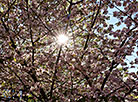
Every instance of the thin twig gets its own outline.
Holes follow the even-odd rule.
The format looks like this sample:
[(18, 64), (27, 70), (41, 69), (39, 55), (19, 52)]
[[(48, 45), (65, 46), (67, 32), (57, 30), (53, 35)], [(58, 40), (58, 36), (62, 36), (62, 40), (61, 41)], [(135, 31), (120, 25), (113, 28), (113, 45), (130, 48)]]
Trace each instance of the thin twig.
[(1, 17), (1, 18), (4, 17), (5, 17), (5, 16), (10, 10), (15, 3), (16, 1), (17, 0), (13, 1), (13, 4), (12, 2), (8, 9)]

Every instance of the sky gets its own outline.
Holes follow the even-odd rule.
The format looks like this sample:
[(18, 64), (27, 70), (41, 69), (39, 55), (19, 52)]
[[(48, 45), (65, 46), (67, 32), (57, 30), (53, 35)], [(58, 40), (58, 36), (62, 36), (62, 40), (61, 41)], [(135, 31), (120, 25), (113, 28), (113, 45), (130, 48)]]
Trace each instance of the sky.
[[(114, 31), (118, 29), (122, 29), (121, 28), (125, 27), (125, 24), (121, 24), (121, 25), (117, 27), (115, 24), (116, 23), (118, 22), (118, 19), (114, 17), (113, 16), (113, 12), (117, 10), (118, 11), (116, 8), (110, 9), (109, 7), (108, 10), (109, 11), (108, 14), (110, 16), (110, 20), (106, 21), (110, 24), (111, 24), (115, 25), (114, 27)], [(136, 53), (138, 50), (138, 48), (136, 47), (135, 47), (134, 51), (131, 56), (127, 56), (125, 61), (128, 63), (128, 67), (130, 67), (130, 64), (129, 64), (131, 61), (135, 61), (133, 60), (137, 57)], [(135, 65), (137, 68), (133, 68), (129, 69), (129, 72), (137, 72), (138, 70), (138, 64), (137, 66), (135, 63), (134, 67)], [(120, 7), (119, 8), (119, 9), (124, 10), (123, 6), (122, 6)], [(117, 66), (120, 67), (121, 67), (121, 65)]]

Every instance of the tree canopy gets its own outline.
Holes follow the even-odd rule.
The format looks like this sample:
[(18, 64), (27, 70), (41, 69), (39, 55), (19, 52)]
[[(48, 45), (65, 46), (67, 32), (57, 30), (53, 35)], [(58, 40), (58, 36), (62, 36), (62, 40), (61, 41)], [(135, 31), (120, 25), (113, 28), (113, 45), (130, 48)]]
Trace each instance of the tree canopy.
[[(0, 0), (0, 100), (12, 102), (18, 101), (25, 102), (137, 102), (138, 100), (138, 50), (138, 4), (137, 0)], [(63, 43), (59, 44), (58, 36), (61, 35), (67, 36), (68, 38), (61, 37), (60, 40)], [(133, 56), (133, 60), (127, 62), (127, 56)], [(130, 72), (128, 71), (134, 67), (135, 72)], [(109, 20), (116, 18), (113, 22)], [(64, 43), (65, 39), (68, 42)]]

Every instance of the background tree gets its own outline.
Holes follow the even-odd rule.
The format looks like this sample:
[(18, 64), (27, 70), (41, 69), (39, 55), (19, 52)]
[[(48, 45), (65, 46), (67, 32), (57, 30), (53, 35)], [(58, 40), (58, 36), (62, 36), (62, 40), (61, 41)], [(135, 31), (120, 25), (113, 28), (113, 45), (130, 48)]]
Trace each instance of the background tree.
[[(126, 102), (124, 101), (134, 102), (138, 101), (138, 80), (137, 71), (129, 73), (129, 68), (135, 68), (136, 71), (138, 67), (138, 58), (134, 57), (134, 61), (126, 62), (127, 56), (132, 56), (132, 52), (138, 54), (138, 29), (138, 12), (138, 2), (135, 0), (0, 0), (0, 72), (0, 100), (8, 101), (28, 101), (53, 102), (57, 101), (62, 102), (104, 102)], [(59, 44), (57, 41), (57, 35), (64, 34), (69, 37), (67, 44)], [(116, 10), (111, 15), (118, 19), (116, 25), (110, 24), (111, 22), (107, 23), (111, 18), (108, 13), (112, 9)], [(119, 26), (123, 24), (123, 28)]]

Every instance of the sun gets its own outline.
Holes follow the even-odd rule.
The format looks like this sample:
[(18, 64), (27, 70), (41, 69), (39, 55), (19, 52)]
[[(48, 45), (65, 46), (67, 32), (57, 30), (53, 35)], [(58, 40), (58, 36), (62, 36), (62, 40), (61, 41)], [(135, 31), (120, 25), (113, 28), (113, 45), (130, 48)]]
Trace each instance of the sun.
[(61, 34), (57, 36), (57, 43), (60, 45), (66, 44), (69, 38), (67, 38), (69, 37), (64, 34)]

